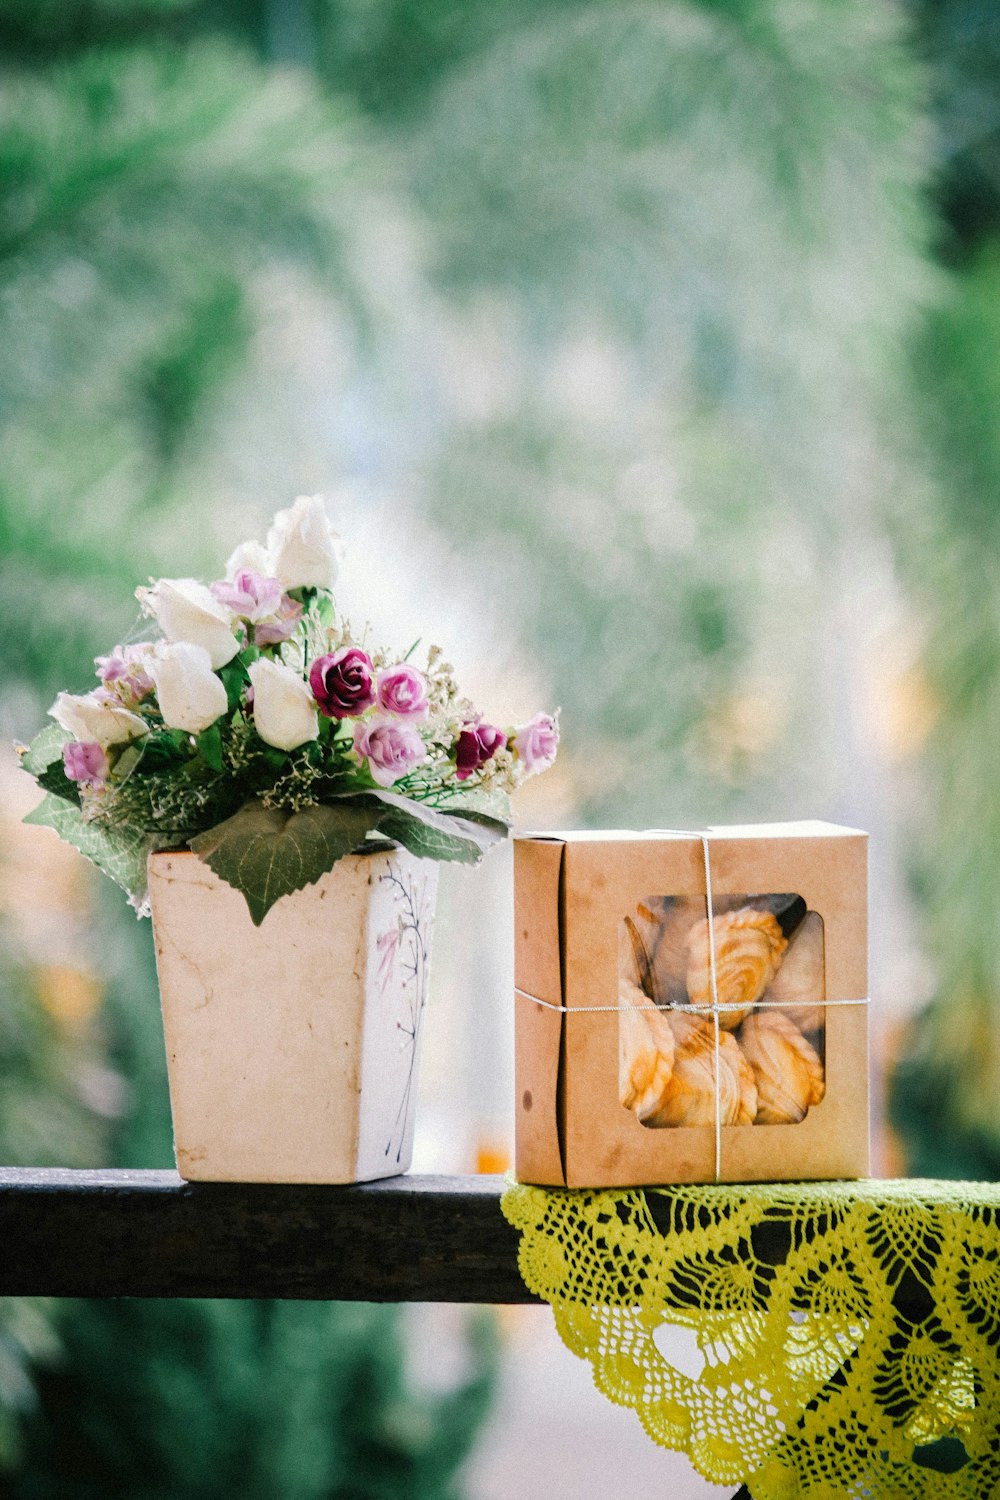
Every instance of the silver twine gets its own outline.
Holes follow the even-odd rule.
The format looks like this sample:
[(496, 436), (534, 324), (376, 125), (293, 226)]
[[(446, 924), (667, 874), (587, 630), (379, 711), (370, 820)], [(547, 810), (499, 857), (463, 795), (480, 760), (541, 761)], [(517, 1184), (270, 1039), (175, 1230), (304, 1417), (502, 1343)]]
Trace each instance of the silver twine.
[[(704, 831), (697, 832), (669, 829), (649, 830), (672, 837), (698, 837), (702, 843), (705, 874), (707, 916), (709, 935), (710, 984), (714, 1047), (714, 1082), (715, 1182), (721, 1182), (722, 1125), (721, 1120), (721, 1057), (720, 1014), (746, 1010), (745, 1003), (721, 1003), (718, 994), (714, 924), (714, 904), (710, 852), (710, 835)], [(640, 1012), (649, 1008), (659, 1011), (672, 1011), (705, 1015), (706, 1006), (680, 1003), (642, 1007), (618, 1003), (592, 1006), (568, 1006), (555, 1004), (533, 995), (515, 985), (515, 994), (547, 1009), (563, 1014)], [(868, 1005), (871, 997), (823, 1000), (823, 1006), (845, 1006)], [(788, 1008), (782, 1001), (758, 1001), (755, 1008)]]

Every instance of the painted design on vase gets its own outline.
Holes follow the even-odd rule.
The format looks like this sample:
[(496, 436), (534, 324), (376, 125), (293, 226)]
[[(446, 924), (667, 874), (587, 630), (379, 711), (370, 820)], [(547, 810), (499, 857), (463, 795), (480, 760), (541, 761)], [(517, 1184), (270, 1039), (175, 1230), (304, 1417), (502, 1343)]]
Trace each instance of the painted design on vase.
[(376, 1022), (378, 1037), (372, 1037), (371, 1062), (381, 1050), (377, 1088), (383, 1097), (383, 1108), (377, 1113), (381, 1124), (380, 1154), (404, 1170), (409, 1158), (421, 1028), (428, 993), (432, 928), (437, 879), (437, 867), (425, 861), (394, 856), (372, 885), (370, 972), (372, 979), (367, 1005)]

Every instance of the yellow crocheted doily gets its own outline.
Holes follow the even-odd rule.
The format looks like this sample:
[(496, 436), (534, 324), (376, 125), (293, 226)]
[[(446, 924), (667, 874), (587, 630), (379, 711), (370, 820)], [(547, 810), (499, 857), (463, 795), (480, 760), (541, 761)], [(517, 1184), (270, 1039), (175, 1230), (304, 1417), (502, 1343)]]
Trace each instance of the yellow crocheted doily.
[(502, 1200), (504, 1215), (521, 1232), (520, 1267), (526, 1286), (553, 1306), (557, 1329), (570, 1350), (591, 1363), (597, 1386), (611, 1401), (633, 1408), (653, 1441), (685, 1453), (703, 1476), (717, 1483), (747, 1484), (755, 1500), (992, 1500), (1000, 1496), (1000, 1185), (904, 1181), (713, 1186), (597, 1191), (510, 1186)]

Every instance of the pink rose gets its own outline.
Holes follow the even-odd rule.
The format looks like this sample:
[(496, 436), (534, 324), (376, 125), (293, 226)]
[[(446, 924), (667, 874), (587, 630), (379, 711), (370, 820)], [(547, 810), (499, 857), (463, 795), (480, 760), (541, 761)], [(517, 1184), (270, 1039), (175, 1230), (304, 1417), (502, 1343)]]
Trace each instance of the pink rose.
[(386, 712), (412, 718), (424, 718), (429, 708), (424, 675), (406, 663), (379, 671), (376, 688), (378, 706)]
[(137, 703), (150, 694), (154, 688), (154, 682), (147, 669), (152, 643), (144, 642), (131, 645), (116, 645), (110, 654), (95, 658), (95, 668), (104, 688), (95, 691), (107, 701), (111, 701), (112, 688), (119, 701)]
[(404, 722), (375, 718), (369, 722), (356, 724), (354, 734), (354, 747), (359, 756), (367, 760), (372, 777), (381, 787), (389, 787), (426, 759), (424, 743), (416, 729)]
[(345, 647), (316, 659), (309, 670), (309, 682), (319, 710), (328, 718), (358, 717), (375, 703), (374, 670), (370, 657), (358, 647)]
[(253, 626), (253, 643), (259, 647), (281, 644), (292, 635), (302, 616), (302, 605), (285, 594), (279, 580), (248, 569), (239, 570), (232, 579), (213, 583), (210, 587), (214, 597), (240, 619)]
[(232, 580), (217, 581), (210, 585), (211, 593), (237, 617), (253, 621), (276, 612), (280, 604), (283, 592), (281, 583), (275, 578), (269, 578), (250, 569), (245, 569), (236, 573)]
[(259, 647), (269, 646), (282, 643), (291, 637), (302, 618), (303, 606), (284, 594), (277, 612), (271, 617), (258, 621), (254, 626), (254, 644)]
[(70, 741), (63, 746), (63, 763), (66, 777), (87, 789), (94, 790), (104, 783), (110, 768), (110, 764), (107, 754), (99, 743), (92, 741)]
[(493, 756), (497, 750), (504, 748), (507, 742), (505, 734), (495, 726), (481, 721), (463, 727), (456, 744), (457, 779), (462, 782), (475, 772)]
[(513, 749), (523, 765), (527, 775), (536, 774), (549, 768), (555, 760), (559, 741), (558, 727), (552, 715), (539, 712), (525, 725), (516, 730), (512, 739)]

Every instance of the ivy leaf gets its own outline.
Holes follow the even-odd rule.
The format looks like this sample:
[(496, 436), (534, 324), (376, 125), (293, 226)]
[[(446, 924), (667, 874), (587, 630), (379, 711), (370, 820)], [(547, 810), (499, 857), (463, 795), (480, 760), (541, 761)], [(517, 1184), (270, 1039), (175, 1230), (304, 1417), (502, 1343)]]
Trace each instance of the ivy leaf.
[(52, 761), (47, 767), (36, 775), (37, 782), (45, 791), (77, 807), (82, 804), (78, 785), (67, 776), (61, 758)]
[(421, 819), (411, 816), (409, 812), (391, 808), (386, 811), (379, 824), (379, 832), (395, 840), (419, 858), (474, 864), (480, 862), (485, 849), (479, 837), (473, 839), (432, 825)]
[(41, 730), (35, 737), (21, 758), (22, 767), (37, 778), (51, 765), (57, 761), (61, 761), (63, 746), (74, 737), (58, 723), (52, 723)]
[(145, 899), (147, 886), (146, 865), (149, 852), (163, 843), (163, 835), (109, 827), (94, 821), (85, 821), (78, 808), (50, 793), (23, 821), (27, 824), (51, 828), (63, 839), (75, 847), (127, 892), (133, 905), (138, 908)]
[(243, 894), (254, 925), (259, 926), (272, 906), (282, 897), (315, 882), (342, 857), (354, 851), (379, 824), (382, 814), (378, 808), (345, 801), (332, 805), (317, 805), (293, 814), (265, 807), (260, 801), (252, 801), (222, 823), (190, 840), (190, 846), (218, 876)]
[[(452, 840), (473, 844), (478, 851), (477, 858), (509, 833), (507, 824), (487, 815), (464, 810), (460, 813), (443, 812), (420, 802), (380, 788), (375, 788), (368, 796), (387, 805), (393, 814), (422, 825), (427, 831), (437, 834), (445, 841)], [(465, 855), (431, 854), (423, 857), (466, 859)], [(412, 847), (403, 836), (394, 834), (407, 848)], [(380, 825), (383, 832), (388, 831), (388, 823), (384, 819)]]
[(458, 819), (464, 822), (473, 822), (495, 835), (496, 840), (500, 841), (508, 837), (510, 832), (510, 823), (505, 819), (474, 808), (456, 805), (447, 815), (450, 819)]

